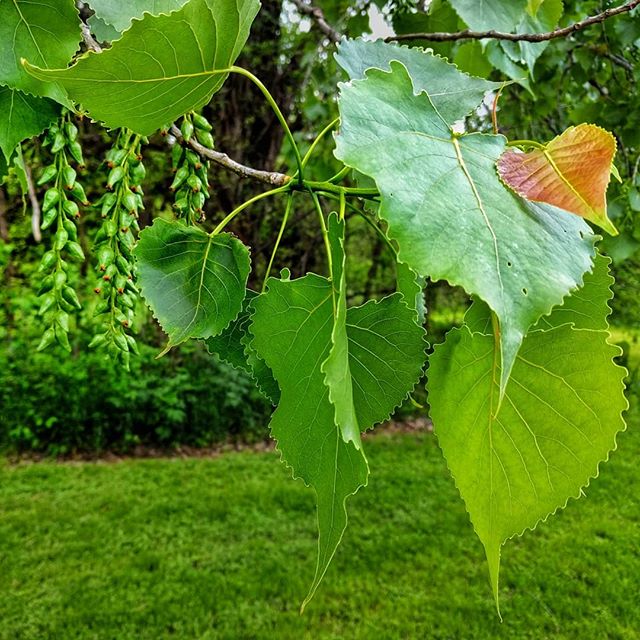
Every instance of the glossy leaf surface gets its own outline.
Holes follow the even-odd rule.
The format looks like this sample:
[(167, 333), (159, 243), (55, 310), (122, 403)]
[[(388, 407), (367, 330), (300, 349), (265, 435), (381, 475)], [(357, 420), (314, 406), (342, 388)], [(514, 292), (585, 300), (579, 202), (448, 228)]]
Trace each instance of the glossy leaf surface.
[(211, 236), (197, 228), (157, 219), (153, 225), (142, 231), (135, 253), (137, 259), (141, 292), (154, 314), (169, 337), (167, 349), (191, 338), (206, 338), (221, 333), (238, 315), (242, 308), (250, 265), (248, 248), (235, 237), (227, 233)]
[(0, 83), (37, 96), (48, 96), (64, 103), (65, 99), (64, 92), (59, 87), (43, 83), (28, 74), (21, 65), (21, 58), (26, 58), (42, 68), (53, 68), (67, 65), (78, 48), (81, 36), (78, 14), (74, 0), (40, 0), (36, 3), (26, 0), (3, 0), (0, 4), (0, 40), (3, 44), (0, 50)]
[[(613, 362), (621, 349), (608, 343), (606, 324), (611, 279), (602, 275), (608, 261), (599, 258), (595, 273), (586, 277), (587, 285), (578, 293), (582, 299), (556, 318), (556, 310), (548, 320), (553, 329), (532, 331), (525, 339), (513, 369), (502, 405), (497, 409), (499, 367), (493, 336), (473, 332), (466, 326), (450, 331), (444, 344), (438, 346), (430, 360), (428, 389), (432, 415), (439, 442), (477, 533), (485, 547), (494, 593), (497, 598), (500, 549), (505, 540), (530, 528), (567, 503), (569, 497), (577, 498), (615, 446), (616, 434), (625, 428), (622, 412), (628, 407), (623, 391), (626, 371)], [(599, 314), (595, 330), (593, 320), (585, 312), (585, 298)], [(476, 316), (472, 329), (480, 329)]]
[(374, 178), (383, 199), (378, 213), (389, 224), (388, 234), (399, 246), (398, 258), (420, 274), (462, 286), (488, 303), (499, 319), (503, 368), (501, 386), (503, 390), (520, 344), (528, 328), (581, 283), (583, 273), (591, 268), (594, 238), (587, 225), (578, 218), (556, 208), (529, 203), (516, 196), (502, 184), (495, 170), (495, 163), (504, 151), (506, 140), (501, 136), (477, 134), (460, 136), (454, 133), (425, 94), (415, 95), (411, 77), (401, 63), (392, 63), (393, 72), (369, 71), (365, 80), (355, 81), (343, 87), (340, 101), (341, 129), (337, 139), (336, 155), (348, 165)]
[(91, 52), (66, 69), (44, 70), (30, 57), (28, 71), (39, 79), (57, 83), (94, 118), (113, 128), (126, 127), (142, 135), (148, 135), (187, 112), (205, 104), (222, 85), (228, 74), (219, 72), (231, 66), (247, 40), (251, 24), (259, 8), (259, 0), (192, 0), (180, 10), (170, 15), (153, 16), (146, 14), (142, 20), (133, 22), (132, 27), (108, 49), (99, 54)]

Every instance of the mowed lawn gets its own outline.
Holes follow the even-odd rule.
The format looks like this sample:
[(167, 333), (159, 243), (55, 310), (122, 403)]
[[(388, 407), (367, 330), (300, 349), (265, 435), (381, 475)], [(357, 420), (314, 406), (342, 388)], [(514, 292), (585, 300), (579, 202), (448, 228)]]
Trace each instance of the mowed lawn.
[(292, 480), (274, 452), (231, 453), (215, 459), (163, 459), (100, 463), (0, 465), (0, 636), (1, 640), (98, 639), (103, 640), (216, 639), (493, 639), (640, 639), (640, 424), (635, 412), (628, 431), (619, 437), (619, 448), (586, 492), (588, 498), (570, 502), (566, 510), (504, 548), (501, 581), (502, 624), (495, 614), (481, 544), (477, 541), (432, 434), (379, 435), (366, 441), (372, 472), (370, 486), (350, 500), (350, 527), (320, 590), (302, 617), (298, 611), (315, 567), (315, 523), (312, 491)]

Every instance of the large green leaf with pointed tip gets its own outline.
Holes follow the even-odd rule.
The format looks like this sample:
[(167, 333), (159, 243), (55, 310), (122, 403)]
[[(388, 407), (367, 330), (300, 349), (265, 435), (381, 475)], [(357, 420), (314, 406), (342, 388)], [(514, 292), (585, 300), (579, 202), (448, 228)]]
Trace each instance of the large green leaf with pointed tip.
[(468, 26), (471, 30), (482, 31), (491, 30), (507, 32), (513, 32), (526, 14), (528, 0), (450, 0), (451, 4), (460, 17)]
[[(346, 441), (340, 426), (336, 421), (340, 407), (332, 403), (327, 378), (333, 375), (331, 364), (327, 373), (325, 363), (347, 356), (352, 393), (352, 398), (341, 398), (340, 402), (350, 402), (359, 429), (363, 430), (385, 419), (413, 388), (420, 376), (424, 359), (423, 329), (416, 324), (414, 313), (398, 294), (347, 311), (345, 322), (348, 338), (348, 352), (335, 349), (336, 309), (334, 305), (334, 283), (312, 273), (294, 281), (270, 279), (267, 292), (252, 300), (253, 314), (249, 331), (254, 337), (250, 344), (273, 372), (281, 391), (280, 403), (271, 420), (271, 431), (285, 462), (292, 468), (294, 475), (313, 487), (317, 495), (319, 539), (317, 568), (306, 603), (314, 594), (342, 537), (347, 521), (345, 500), (367, 482), (368, 468), (363, 451), (351, 440)], [(332, 234), (341, 233), (334, 218)]]
[[(431, 412), (439, 442), (478, 535), (485, 547), (496, 601), (501, 546), (509, 538), (531, 528), (581, 493), (582, 488), (598, 473), (598, 467), (615, 447), (616, 434), (625, 428), (622, 412), (627, 408), (623, 382), (626, 371), (613, 362), (621, 349), (608, 343), (607, 320), (611, 278), (602, 276), (608, 261), (599, 257), (594, 273), (585, 277), (585, 287), (577, 293), (577, 299), (553, 312), (547, 323), (552, 329), (531, 331), (525, 339), (513, 369), (502, 404), (498, 407), (498, 389), (499, 368), (493, 336), (472, 332), (466, 325), (449, 333), (444, 344), (438, 346), (430, 360), (428, 389)], [(473, 330), (481, 328), (476, 314), (473, 323)]]
[(61, 108), (53, 101), (43, 98), (35, 97), (18, 90), (0, 86), (0, 149), (8, 161), (17, 144), (26, 139), (39, 134), (51, 124), (58, 116)]
[(162, 14), (168, 14), (181, 8), (189, 0), (91, 0), (89, 3), (98, 18), (114, 28), (117, 32), (122, 32), (130, 26), (132, 19), (142, 17), (145, 12), (155, 16)]
[(142, 231), (135, 253), (138, 265), (139, 286), (144, 297), (169, 338), (167, 349), (191, 338), (206, 338), (221, 333), (238, 315), (242, 308), (250, 265), (249, 250), (240, 240), (227, 233), (212, 236), (195, 227), (188, 227), (180, 223), (156, 219), (153, 225)]
[(203, 106), (222, 85), (228, 74), (219, 73), (232, 65), (247, 40), (251, 24), (259, 8), (259, 0), (191, 0), (182, 9), (169, 15), (152, 16), (146, 13), (141, 21), (134, 21), (130, 29), (108, 49), (98, 54), (90, 52), (67, 69), (43, 70), (35, 59), (29, 58), (28, 70), (35, 78), (57, 83), (94, 118), (113, 128), (126, 127), (142, 135), (148, 135), (185, 113)]
[(417, 95), (408, 71), (401, 63), (391, 62), (392, 72), (370, 69), (365, 80), (355, 80), (342, 88), (340, 100), (341, 129), (337, 139), (336, 155), (346, 164), (374, 178), (382, 197), (379, 215), (388, 222), (388, 235), (399, 244), (398, 258), (420, 274), (458, 284), (487, 302), (498, 318), (502, 361), (501, 387), (503, 391), (518, 349), (528, 328), (582, 282), (582, 275), (592, 264), (594, 236), (587, 225), (577, 217), (551, 206), (530, 203), (513, 194), (499, 179), (494, 165), (506, 147), (504, 136), (484, 134), (459, 135), (454, 133), (425, 93)]
[(39, 0), (35, 2), (27, 0), (1, 0), (0, 5), (0, 40), (3, 44), (0, 48), (0, 83), (32, 94), (50, 97), (65, 102), (64, 91), (55, 85), (46, 84), (28, 74), (21, 65), (21, 58), (27, 58), (34, 64), (44, 68), (65, 67), (79, 47), (81, 36), (78, 14), (74, 0)]
[(487, 92), (499, 89), (502, 84), (470, 76), (462, 72), (443, 58), (418, 48), (385, 44), (382, 40), (371, 42), (358, 39), (341, 41), (335, 58), (352, 80), (364, 78), (366, 70), (373, 68), (389, 71), (391, 61), (395, 60), (403, 63), (411, 76), (416, 93), (424, 91), (428, 93), (435, 108), (446, 121), (452, 123), (468, 115), (479, 106)]

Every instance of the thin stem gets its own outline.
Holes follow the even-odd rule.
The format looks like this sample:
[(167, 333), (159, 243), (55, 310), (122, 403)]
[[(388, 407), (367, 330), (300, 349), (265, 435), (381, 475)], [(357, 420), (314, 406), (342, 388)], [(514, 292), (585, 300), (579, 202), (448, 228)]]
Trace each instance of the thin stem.
[(538, 142), (530, 140), (515, 140), (511, 141), (508, 141), (507, 144), (508, 147), (518, 146), (519, 147), (532, 147), (543, 150), (545, 147), (544, 145)]
[[(345, 201), (346, 208), (363, 218), (368, 225), (378, 234), (397, 260), (397, 251), (382, 229), (366, 214), (351, 203), (347, 201)], [(335, 194), (328, 193), (323, 195), (326, 197), (336, 200), (340, 200), (340, 196), (336, 196)]]
[(323, 191), (333, 193), (337, 195), (343, 193), (347, 196), (366, 198), (374, 198), (379, 197), (380, 193), (377, 189), (365, 188), (351, 188), (339, 186), (326, 181), (305, 181), (304, 186), (307, 190), (316, 191)]
[(331, 249), (327, 227), (324, 218), (324, 216), (321, 205), (317, 193), (310, 188), (308, 189), (314, 202), (315, 207), (318, 214), (324, 242), (326, 251), (330, 277), (333, 273), (333, 269)]
[(340, 119), (341, 118), (337, 117), (326, 126), (316, 137), (314, 141), (305, 155), (302, 160), (302, 166), (304, 170), (308, 162), (320, 141), (324, 138), (325, 135), (329, 132), (339, 123)]
[(209, 235), (214, 236), (221, 232), (226, 226), (232, 220), (241, 212), (246, 208), (258, 201), (270, 196), (289, 191), (289, 185), (285, 185), (262, 193), (248, 200), (228, 214), (215, 228)]
[(271, 94), (263, 83), (253, 74), (244, 68), (232, 66), (227, 71), (239, 74), (244, 76), (251, 80), (260, 90), (263, 94), (283, 128), (286, 135), (293, 149), (295, 155), (298, 171), (299, 181), (302, 181), (304, 168), (301, 155), (297, 145), (286, 119)]
[(336, 183), (342, 181), (349, 173), (352, 169), (350, 168), (352, 167), (344, 166), (340, 171), (328, 180), (329, 183)]
[(288, 195), (287, 202), (284, 215), (274, 247), (270, 258), (264, 279), (261, 291), (264, 292), (280, 243), (291, 211), (295, 192), (291, 191)]

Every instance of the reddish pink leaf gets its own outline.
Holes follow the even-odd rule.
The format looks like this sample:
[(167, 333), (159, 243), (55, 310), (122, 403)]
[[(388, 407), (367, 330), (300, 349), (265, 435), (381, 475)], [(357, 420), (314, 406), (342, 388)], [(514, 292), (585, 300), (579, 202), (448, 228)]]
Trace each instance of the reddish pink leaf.
[(612, 162), (616, 151), (616, 139), (608, 132), (595, 125), (583, 124), (568, 129), (541, 148), (527, 153), (512, 149), (504, 153), (498, 161), (497, 166), (500, 177), (514, 191), (528, 200), (548, 203), (583, 217), (599, 226), (612, 235), (617, 235), (617, 230), (607, 215), (606, 192), (610, 178)]

